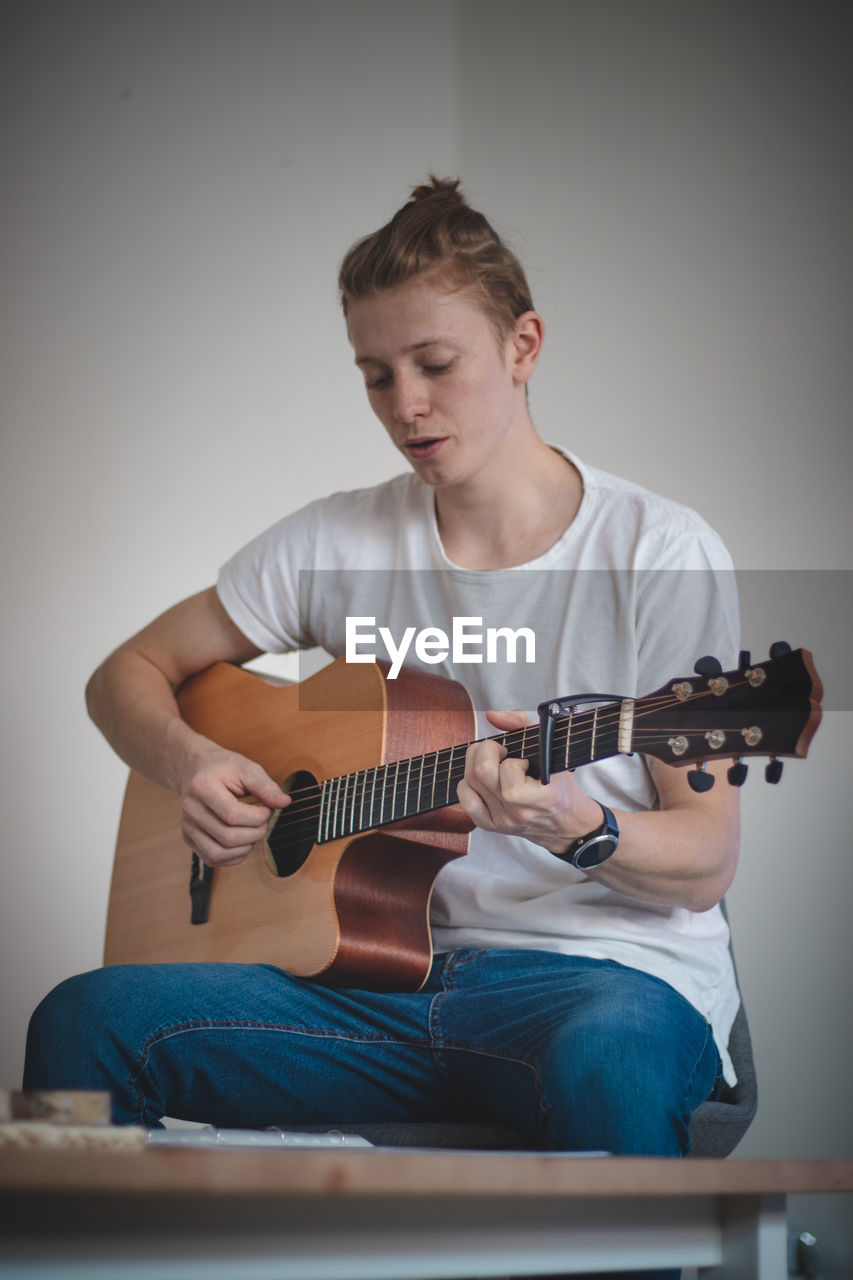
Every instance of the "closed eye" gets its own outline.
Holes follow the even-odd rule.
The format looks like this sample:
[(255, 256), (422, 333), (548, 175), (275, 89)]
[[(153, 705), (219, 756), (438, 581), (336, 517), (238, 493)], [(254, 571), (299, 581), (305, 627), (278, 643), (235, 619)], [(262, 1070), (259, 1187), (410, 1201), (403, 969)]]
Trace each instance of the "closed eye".
[[(392, 377), (391, 373), (385, 373), (366, 381), (366, 386), (368, 390), (381, 390), (386, 388), (391, 385)], [(442, 364), (438, 364), (422, 365), (423, 372), (431, 376), (440, 376), (448, 372), (453, 364), (453, 360)]]

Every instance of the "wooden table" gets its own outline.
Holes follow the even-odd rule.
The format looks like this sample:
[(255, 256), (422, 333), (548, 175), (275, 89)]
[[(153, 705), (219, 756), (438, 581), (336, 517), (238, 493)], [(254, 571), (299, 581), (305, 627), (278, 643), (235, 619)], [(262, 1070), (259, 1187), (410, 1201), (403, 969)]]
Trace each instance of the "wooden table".
[(853, 1192), (853, 1161), (673, 1160), (391, 1149), (269, 1150), (148, 1148), (138, 1153), (25, 1151), (0, 1153), (0, 1278), (69, 1280), (282, 1280), (399, 1280), (403, 1277), (528, 1276), (670, 1265), (712, 1267), (715, 1280), (783, 1280), (787, 1276), (785, 1202), (788, 1193)]

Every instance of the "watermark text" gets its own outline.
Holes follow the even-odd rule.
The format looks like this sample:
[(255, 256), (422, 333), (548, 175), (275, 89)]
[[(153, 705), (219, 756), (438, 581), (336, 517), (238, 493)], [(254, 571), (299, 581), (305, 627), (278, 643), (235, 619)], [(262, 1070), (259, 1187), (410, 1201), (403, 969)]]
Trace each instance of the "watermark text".
[[(376, 626), (376, 618), (372, 616), (347, 616), (346, 621), (346, 663), (368, 663), (386, 655), (391, 661), (388, 677), (395, 680), (411, 648), (421, 663), (436, 664), (450, 658), (454, 664), (477, 663), (517, 662), (520, 647), (528, 664), (535, 662), (535, 633), (531, 628), (483, 627), (483, 617), (464, 616), (453, 618), (450, 636), (444, 629), (431, 626), (418, 630), (413, 626), (406, 627), (398, 643), (388, 626)], [(377, 635), (385, 649), (385, 654), (376, 653)]]

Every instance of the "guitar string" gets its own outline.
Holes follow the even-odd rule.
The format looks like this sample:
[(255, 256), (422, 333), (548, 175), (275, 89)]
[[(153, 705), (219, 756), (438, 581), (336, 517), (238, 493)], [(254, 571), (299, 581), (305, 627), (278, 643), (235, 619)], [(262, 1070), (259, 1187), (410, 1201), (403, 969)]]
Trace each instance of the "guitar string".
[[(399, 775), (405, 767), (416, 761), (425, 762), (431, 757), (436, 757), (430, 779), (435, 773), (435, 785), (438, 790), (453, 775), (460, 779), (464, 771), (461, 755), (448, 772), (438, 772), (437, 768), (442, 756), (450, 757), (452, 753), (471, 744), (456, 744), (417, 756), (395, 761), (327, 779), (327, 783), (338, 783), (342, 794), (339, 798), (345, 804), (352, 804), (354, 798), (349, 783), (352, 778), (354, 788), (365, 787), (368, 776), (385, 769), (386, 777), (378, 782), (378, 790), (387, 794), (389, 790), (396, 796), (402, 791), (405, 795), (416, 782), (412, 782), (410, 769), (406, 771), (406, 783), (401, 783)], [(566, 739), (570, 738), (572, 744), (585, 745), (594, 735), (603, 736), (617, 725), (621, 715), (621, 704), (611, 704), (605, 708), (620, 707), (619, 714), (599, 715), (596, 725), (577, 727), (573, 721), (583, 716), (584, 721), (592, 720), (593, 712), (578, 713), (573, 719), (571, 734), (565, 720), (555, 726), (554, 749), (558, 752)], [(291, 794), (304, 797), (295, 801), (280, 812), (292, 818), (286, 824), (289, 829), (293, 828), (292, 820), (304, 805), (310, 806), (310, 820), (320, 811), (319, 784), (303, 788), (298, 788)], [(538, 734), (538, 726), (530, 725), (501, 735), (493, 735), (494, 739), (500, 739), (510, 748), (519, 746), (526, 747), (524, 736), (534, 730)], [(671, 737), (671, 730), (645, 730), (641, 727), (633, 735), (634, 741), (640, 746), (639, 736), (646, 745)], [(652, 700), (656, 705), (650, 705), (643, 699), (643, 708), (635, 720), (651, 714), (660, 705), (684, 705), (690, 699), (662, 698)], [(703, 726), (691, 728), (682, 727), (682, 733), (702, 733)], [(396, 769), (395, 782), (389, 785), (388, 771)], [(691, 698), (711, 696), (708, 691), (700, 691)], [(422, 763), (415, 769), (415, 780), (423, 768)], [(362, 772), (366, 775), (359, 784), (356, 776)], [(528, 758), (535, 758), (538, 752), (528, 753)]]
[[(427, 771), (431, 791), (446, 792), (451, 780), (460, 780), (464, 772), (464, 756), (450, 764), (453, 753), (471, 745), (466, 743), (445, 747), (420, 755), (367, 768), (326, 780), (328, 784), (338, 782), (340, 793), (338, 801), (345, 810), (357, 804), (365, 808), (368, 779), (385, 769), (387, 775), (380, 781), (373, 777), (374, 789), (386, 795), (391, 791), (392, 801), (402, 796), (404, 802), (424, 771), (424, 765), (432, 756), (434, 763)], [(560, 720), (555, 725), (553, 748), (557, 755), (564, 745), (585, 746), (594, 736), (603, 737), (618, 726), (622, 716), (622, 700), (601, 705), (597, 718), (591, 709)], [(282, 833), (291, 837), (310, 830), (322, 811), (320, 784), (294, 789), (292, 803), (280, 812)], [(682, 699), (669, 694), (635, 700), (634, 723), (666, 706), (687, 705), (693, 701), (714, 696), (711, 690), (700, 690)], [(510, 752), (517, 747), (528, 749), (524, 737), (534, 731), (537, 740), (527, 758), (535, 760), (538, 755), (538, 724), (534, 724), (493, 736), (492, 740), (501, 740)], [(632, 745), (638, 747), (666, 740), (672, 736), (672, 730), (648, 730), (641, 726), (632, 733)], [(680, 727), (679, 732), (686, 735), (704, 732), (702, 727)], [(387, 774), (395, 768), (396, 774), (392, 784)], [(445, 801), (434, 807), (443, 808), (454, 801)], [(372, 811), (374, 797), (372, 793), (367, 808)], [(412, 779), (410, 765), (418, 762)], [(447, 770), (440, 769), (446, 762), (449, 766)], [(405, 771), (405, 782), (399, 775)], [(417, 812), (429, 812), (418, 807)]]

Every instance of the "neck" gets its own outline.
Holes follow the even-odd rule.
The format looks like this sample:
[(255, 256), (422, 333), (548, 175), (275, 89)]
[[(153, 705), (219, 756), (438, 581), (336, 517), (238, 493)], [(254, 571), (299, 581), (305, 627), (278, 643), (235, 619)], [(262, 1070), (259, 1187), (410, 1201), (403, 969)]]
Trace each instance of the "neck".
[(535, 560), (555, 544), (573, 521), (581, 502), (583, 489), (580, 475), (572, 464), (544, 443), (532, 427), (527, 443), (509, 462), (499, 458), (465, 485), (436, 491), (436, 512), (440, 537), (447, 557), (461, 567), (486, 570), (511, 567)]
[[(270, 850), (278, 866), (286, 865), (286, 852), (295, 832), (301, 835), (309, 825), (316, 843), (330, 842), (456, 804), (458, 782), (464, 777), (467, 742), (332, 778), (293, 792), (293, 804), (281, 812), (269, 837)], [(549, 773), (565, 771), (631, 749), (635, 703), (630, 700), (618, 700), (589, 711), (574, 711), (552, 726)], [(539, 726), (535, 724), (494, 736), (512, 758), (528, 760), (530, 777), (540, 777)]]

